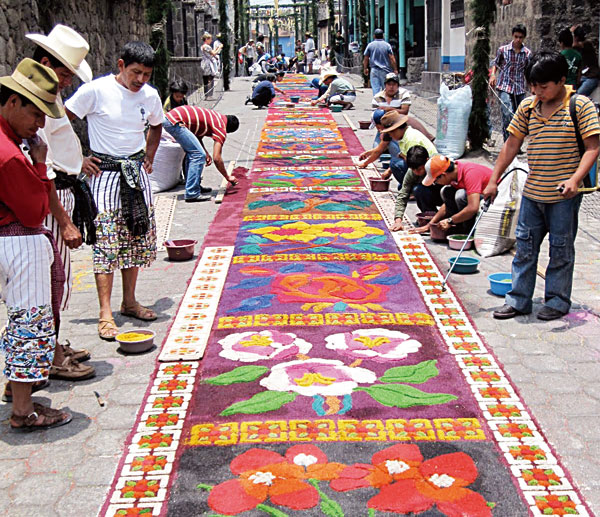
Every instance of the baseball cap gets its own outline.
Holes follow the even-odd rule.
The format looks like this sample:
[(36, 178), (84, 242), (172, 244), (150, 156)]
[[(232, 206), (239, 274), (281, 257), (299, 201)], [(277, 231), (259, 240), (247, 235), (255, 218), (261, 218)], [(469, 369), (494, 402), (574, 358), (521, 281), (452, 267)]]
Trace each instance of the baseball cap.
[(376, 124), (381, 124), (381, 118), (385, 115), (385, 111), (381, 109), (378, 109), (373, 112), (371, 123), (368, 129), (372, 129), (376, 127)]
[(390, 81), (393, 81), (397, 83), (398, 84), (400, 84), (400, 81), (398, 75), (393, 72), (389, 72), (385, 77), (385, 79), (384, 83), (386, 83)]
[(434, 181), (442, 174), (446, 172), (450, 166), (452, 162), (447, 156), (439, 155), (435, 155), (427, 161), (426, 165), (425, 163), (426, 176), (423, 180), (422, 184), (425, 186), (429, 186), (433, 185)]
[(388, 133), (394, 130), (407, 123), (408, 119), (408, 115), (402, 115), (396, 111), (392, 111), (384, 115), (381, 120), (381, 124), (385, 127), (384, 128), (381, 133)]

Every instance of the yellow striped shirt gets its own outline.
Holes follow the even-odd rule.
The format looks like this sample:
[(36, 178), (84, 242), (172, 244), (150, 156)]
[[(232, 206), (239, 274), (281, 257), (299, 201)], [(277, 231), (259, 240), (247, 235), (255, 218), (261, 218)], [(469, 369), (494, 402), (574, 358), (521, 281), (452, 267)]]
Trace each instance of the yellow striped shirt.
[[(541, 116), (541, 105), (537, 97), (529, 97), (522, 101), (508, 128), (509, 132), (520, 139), (529, 135), (527, 154), (530, 171), (524, 189), (523, 195), (531, 200), (550, 203), (560, 201), (564, 199), (556, 189), (560, 183), (569, 179), (576, 171), (581, 159), (578, 147), (573, 123), (569, 111), (569, 100), (574, 91), (570, 86), (566, 86), (567, 93), (563, 103), (548, 119)], [(600, 134), (600, 125), (594, 105), (586, 96), (578, 95), (576, 102), (576, 111), (579, 129), (582, 139)]]

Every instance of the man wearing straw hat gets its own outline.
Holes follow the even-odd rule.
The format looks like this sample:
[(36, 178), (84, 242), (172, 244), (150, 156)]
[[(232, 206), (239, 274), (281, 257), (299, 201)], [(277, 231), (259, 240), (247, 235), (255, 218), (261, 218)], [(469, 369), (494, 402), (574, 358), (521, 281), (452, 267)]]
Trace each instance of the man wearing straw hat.
[(334, 69), (323, 71), (320, 82), (328, 87), (327, 91), (319, 97), (311, 102), (312, 105), (325, 102), (328, 106), (334, 104), (339, 104), (345, 109), (351, 109), (356, 98), (356, 92), (354, 87), (351, 83), (344, 79), (339, 77)]
[[(61, 310), (66, 310), (69, 304), (72, 288), (71, 260), (69, 249), (78, 247), (82, 242), (82, 234), (86, 235), (86, 242), (91, 245), (95, 239), (94, 219), (96, 215), (96, 209), (87, 184), (77, 178), (89, 159), (84, 160), (80, 143), (67, 116), (56, 119), (47, 119), (45, 127), (37, 133), (48, 145), (47, 166), (47, 174), (52, 183), (50, 194), (50, 212), (44, 224), (52, 231), (62, 258), (66, 279)], [(92, 71), (85, 59), (89, 50), (88, 42), (72, 28), (60, 24), (55, 26), (47, 36), (42, 34), (27, 34), (26, 37), (37, 44), (32, 59), (54, 70), (59, 80), (59, 92), (69, 87), (75, 75), (84, 82), (89, 82), (92, 78)], [(89, 359), (91, 354), (86, 350), (76, 350), (71, 348), (68, 341), (64, 344), (60, 344), (57, 338), (57, 347), (49, 378), (73, 381), (88, 379), (96, 373), (93, 366), (78, 364)], [(59, 93), (58, 102), (63, 104)], [(73, 222), (73, 218), (78, 222), (77, 227)]]
[(90, 187), (99, 212), (95, 221), (97, 238), (93, 248), (93, 264), (100, 306), (98, 332), (101, 339), (114, 340), (119, 331), (112, 316), (111, 299), (114, 271), (121, 270), (123, 282), (123, 293), (120, 311), (122, 315), (146, 321), (157, 320), (156, 312), (138, 303), (135, 293), (139, 269), (150, 265), (156, 259), (156, 231), (150, 184), (148, 176), (152, 171), (152, 163), (161, 137), (164, 114), (158, 92), (148, 84), (155, 64), (155, 53), (151, 46), (143, 42), (133, 41), (123, 46), (118, 64), (119, 71), (117, 75), (110, 74), (82, 85), (66, 103), (67, 114), (72, 117), (86, 118), (94, 162), (90, 164)]
[[(56, 427), (69, 423), (72, 418), (68, 412), (56, 410), (33, 402), (31, 395), (34, 384), (47, 381), (56, 345), (56, 331), (60, 322), (60, 305), (65, 281), (62, 263), (52, 234), (42, 224), (49, 211), (49, 193), (52, 186), (47, 176), (46, 161), (47, 147), (35, 134), (44, 126), (46, 117), (58, 118), (64, 115), (64, 110), (57, 98), (59, 91), (59, 81), (54, 71), (28, 58), (19, 63), (12, 75), (0, 78), (0, 287), (7, 309), (7, 324), (0, 338), (0, 346), (5, 354), (5, 374), (11, 383), (12, 393), (12, 412), (9, 424), (14, 431), (32, 431)], [(20, 147), (23, 139), (28, 139), (30, 162), (26, 157)]]

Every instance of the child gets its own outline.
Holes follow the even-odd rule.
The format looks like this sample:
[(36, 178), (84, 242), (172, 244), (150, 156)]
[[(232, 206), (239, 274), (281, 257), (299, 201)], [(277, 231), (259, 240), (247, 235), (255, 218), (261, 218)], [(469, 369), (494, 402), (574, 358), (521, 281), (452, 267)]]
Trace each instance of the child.
[(497, 159), (492, 176), (484, 192), (484, 198), (495, 199), (498, 179), (514, 159), (525, 137), (530, 136), (527, 152), (530, 170), (524, 187), (516, 232), (517, 246), (512, 265), (512, 288), (506, 296), (504, 306), (492, 313), (495, 319), (507, 319), (532, 312), (532, 298), (535, 286), (539, 251), (544, 237), (549, 233), (550, 259), (546, 272), (544, 304), (536, 318), (546, 321), (560, 318), (570, 311), (575, 251), (574, 243), (578, 225), (578, 213), (582, 199), (578, 188), (598, 158), (600, 126), (593, 103), (582, 94), (577, 97), (575, 107), (579, 133), (583, 141), (585, 151), (580, 155), (575, 130), (570, 113), (570, 99), (574, 92), (572, 86), (565, 86), (568, 69), (566, 58), (556, 51), (541, 51), (533, 55), (525, 71), (526, 78), (535, 96), (522, 101), (508, 128), (509, 135)]
[(165, 113), (177, 107), (188, 104), (187, 100), (185, 96), (188, 92), (188, 88), (184, 81), (179, 79), (174, 79), (170, 84), (169, 88), (170, 94), (165, 101), (163, 105), (163, 110)]

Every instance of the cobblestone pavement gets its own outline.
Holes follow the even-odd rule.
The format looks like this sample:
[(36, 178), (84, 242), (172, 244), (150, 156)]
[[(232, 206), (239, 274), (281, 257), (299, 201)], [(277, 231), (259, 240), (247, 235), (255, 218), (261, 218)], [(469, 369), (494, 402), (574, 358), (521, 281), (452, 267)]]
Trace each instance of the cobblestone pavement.
[[(0, 515), (21, 516), (95, 516), (106, 496), (127, 436), (130, 432), (154, 367), (158, 350), (139, 356), (122, 356), (115, 344), (101, 341), (97, 336), (97, 302), (89, 249), (74, 252), (75, 288), (71, 309), (64, 315), (62, 335), (76, 347), (90, 348), (98, 375), (93, 379), (77, 383), (53, 381), (49, 388), (34, 395), (37, 401), (73, 411), (74, 419), (68, 426), (42, 433), (28, 435), (12, 434), (8, 427), (10, 405), (0, 404)], [(600, 241), (595, 233), (596, 218), (583, 214), (577, 244), (578, 253), (573, 296), (577, 303), (569, 317), (545, 324), (530, 316), (502, 322), (491, 319), (491, 311), (502, 304), (502, 300), (490, 294), (487, 273), (510, 270), (510, 254), (482, 260), (480, 273), (468, 276), (452, 275), (449, 285), (457, 293), (485, 339), (521, 392), (525, 400), (593, 508), (600, 512), (600, 456), (596, 451), (600, 450), (600, 389), (596, 381), (600, 358), (600, 276), (596, 276), (600, 262)], [(170, 263), (162, 251), (151, 268), (141, 273), (138, 290), (139, 300), (159, 312), (158, 321), (143, 325), (157, 332), (156, 344), (162, 343), (194, 267), (194, 262)], [(236, 160), (238, 166), (250, 167), (248, 159), (253, 157), (266, 113), (241, 104), (250, 89), (249, 78), (235, 80), (216, 108), (223, 113), (241, 116), (241, 129), (229, 137), (224, 149), (225, 160)], [(212, 203), (184, 204), (180, 187), (170, 238), (192, 237), (201, 241), (219, 206)], [(346, 113), (355, 123), (370, 116), (371, 90), (359, 92), (356, 109)], [(443, 245), (432, 243), (430, 249), (444, 272), (451, 252)], [(205, 170), (205, 186), (218, 187), (221, 177), (213, 166)], [(134, 321), (114, 313), (117, 324), (125, 329), (140, 328)], [(374, 136), (373, 131), (357, 131), (365, 148), (369, 148)], [(115, 282), (112, 306), (118, 309), (121, 280)], [(421, 100), (414, 100), (412, 113), (421, 116)], [(343, 114), (333, 114), (340, 126), (347, 125)], [(480, 153), (466, 158), (485, 162), (486, 156)], [(543, 295), (541, 277), (538, 282), (537, 303)], [(105, 402), (104, 408), (100, 406), (94, 392), (98, 392)], [(414, 216), (416, 206), (410, 204), (408, 214)], [(5, 318), (2, 307), (0, 324)]]

